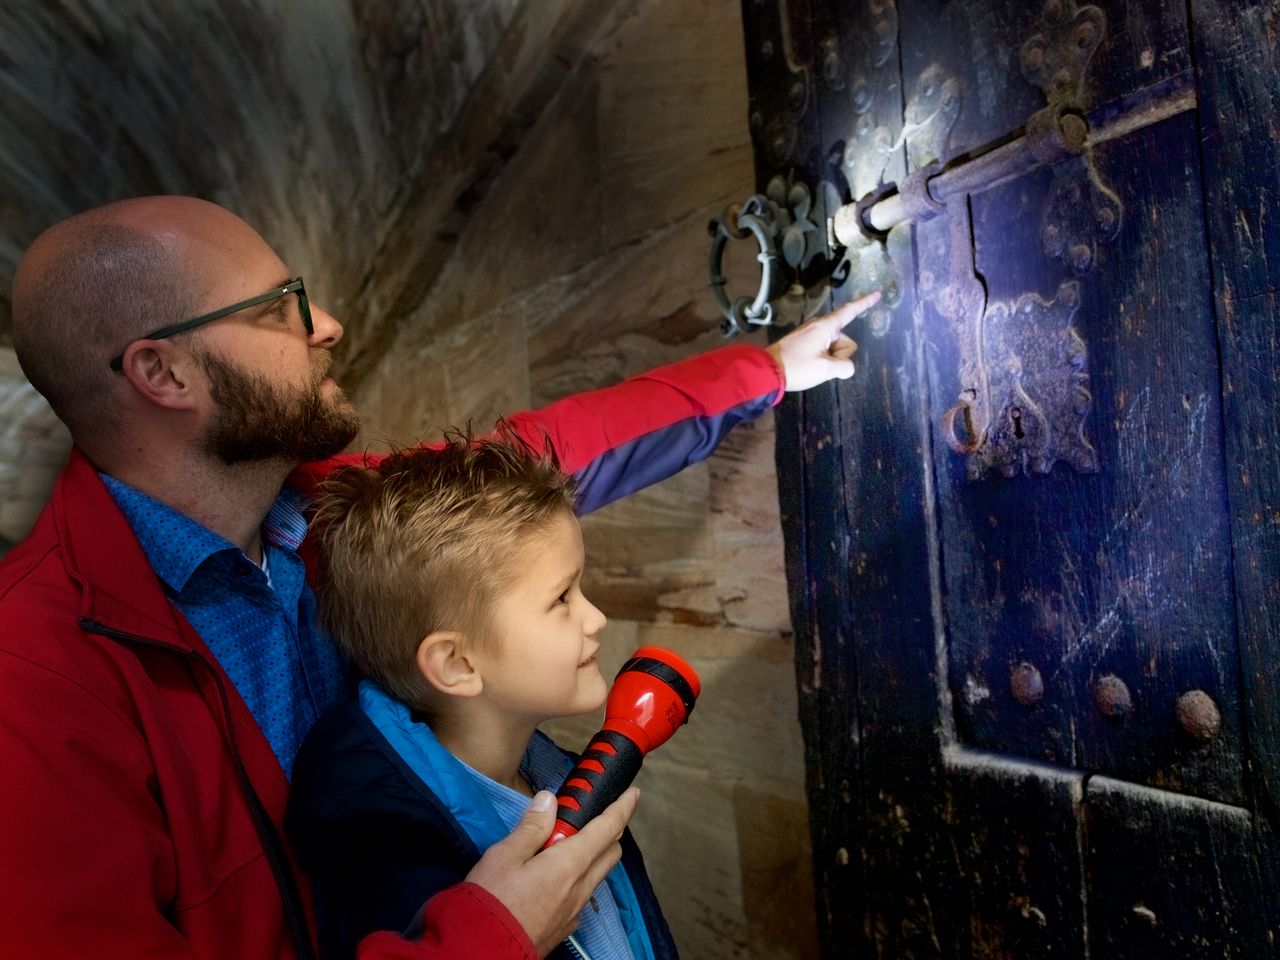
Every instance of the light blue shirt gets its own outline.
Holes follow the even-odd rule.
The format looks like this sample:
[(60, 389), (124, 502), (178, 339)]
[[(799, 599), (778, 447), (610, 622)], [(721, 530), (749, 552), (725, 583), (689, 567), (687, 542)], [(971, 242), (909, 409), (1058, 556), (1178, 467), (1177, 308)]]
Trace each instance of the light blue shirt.
[[(579, 915), (579, 926), (573, 935), (591, 960), (634, 960), (618, 911), (617, 905), (607, 883), (601, 882)], [(522, 761), (520, 773), (534, 790), (558, 791), (572, 765), (565, 756), (548, 741), (535, 736), (531, 741)], [(458, 761), (475, 779), (505, 826), (512, 830), (528, 808), (531, 799)]]

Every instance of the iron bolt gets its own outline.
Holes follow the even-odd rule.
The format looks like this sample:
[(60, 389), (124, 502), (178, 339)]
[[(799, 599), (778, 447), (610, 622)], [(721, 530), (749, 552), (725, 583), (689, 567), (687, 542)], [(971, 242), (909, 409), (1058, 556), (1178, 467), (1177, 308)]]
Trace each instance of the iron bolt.
[(1105, 716), (1115, 719), (1123, 718), (1132, 709), (1132, 701), (1129, 689), (1123, 680), (1111, 673), (1099, 678), (1094, 690), (1095, 703), (1099, 711)]
[(1215, 737), (1221, 725), (1221, 715), (1213, 699), (1203, 690), (1195, 689), (1182, 694), (1177, 700), (1175, 710), (1178, 723), (1187, 735), (1202, 743), (1207, 743)]
[(846, 848), (842, 847), (836, 850), (835, 855), (835, 860), (838, 865), (843, 866), (847, 866), (850, 859), (848, 851)]
[(771, 59), (774, 53), (774, 43), (770, 40), (766, 40), (761, 43), (760, 52), (762, 59), (767, 60)]
[(1089, 244), (1075, 244), (1071, 249), (1070, 254), (1072, 267), (1077, 273), (1082, 273), (1088, 270), (1092, 264), (1093, 254)]
[(1010, 681), (1012, 693), (1017, 702), (1028, 707), (1035, 705), (1044, 697), (1044, 686), (1042, 677), (1038, 669), (1032, 664), (1028, 662), (1021, 662), (1013, 667)]

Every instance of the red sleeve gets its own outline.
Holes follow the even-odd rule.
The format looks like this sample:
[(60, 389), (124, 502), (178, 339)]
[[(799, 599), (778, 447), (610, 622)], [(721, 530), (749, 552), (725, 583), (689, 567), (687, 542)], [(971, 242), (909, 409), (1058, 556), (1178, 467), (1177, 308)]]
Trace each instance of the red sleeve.
[(418, 939), (407, 939), (391, 932), (375, 932), (362, 941), (357, 952), (358, 960), (537, 960), (537, 953), (527, 934), (506, 908), (484, 888), (470, 883), (463, 883), (442, 891), (428, 901), (415, 925), (424, 931)]

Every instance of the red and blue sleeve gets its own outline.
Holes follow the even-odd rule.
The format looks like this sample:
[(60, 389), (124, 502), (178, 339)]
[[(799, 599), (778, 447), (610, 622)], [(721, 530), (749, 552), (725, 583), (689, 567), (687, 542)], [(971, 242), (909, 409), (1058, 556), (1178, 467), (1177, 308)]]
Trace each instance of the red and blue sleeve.
[(668, 477), (709, 456), (734, 424), (755, 418), (775, 404), (783, 394), (782, 374), (769, 352), (758, 347), (735, 344), (640, 374), (613, 386), (574, 395), (535, 411), (513, 415), (507, 419), (522, 437), (539, 447), (549, 437), (564, 470), (573, 476), (579, 485), (579, 513), (586, 513)]

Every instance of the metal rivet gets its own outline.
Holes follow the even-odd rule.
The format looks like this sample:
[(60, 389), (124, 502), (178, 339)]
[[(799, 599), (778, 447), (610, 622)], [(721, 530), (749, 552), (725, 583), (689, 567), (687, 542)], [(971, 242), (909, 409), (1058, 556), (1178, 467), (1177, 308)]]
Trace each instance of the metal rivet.
[(770, 40), (766, 40), (761, 43), (760, 51), (761, 57), (766, 60), (771, 59), (774, 53), (774, 43)]
[(835, 855), (835, 860), (838, 865), (843, 866), (847, 866), (850, 859), (848, 851), (846, 848), (841, 847), (836, 850)]
[[(868, 325), (870, 333), (875, 337), (883, 337), (888, 331), (890, 326), (891, 316), (890, 311), (880, 308), (872, 311), (868, 319)], [(886, 301), (893, 300), (890, 296)]]
[(1132, 709), (1132, 701), (1129, 689), (1122, 679), (1112, 674), (1108, 674), (1099, 679), (1094, 690), (1095, 703), (1099, 711), (1105, 716), (1117, 719), (1124, 717)]
[(1087, 244), (1075, 244), (1070, 251), (1070, 256), (1071, 264), (1074, 270), (1081, 273), (1087, 271), (1092, 264), (1093, 253), (1091, 247)]
[(1045, 57), (1045, 52), (1043, 48), (1039, 46), (1027, 46), (1023, 52), (1023, 58), (1024, 68), (1032, 71), (1037, 70), (1043, 65)]
[(793, 83), (789, 91), (789, 98), (792, 107), (797, 108), (803, 104), (805, 96), (805, 87), (803, 83), (798, 81)]
[(1131, 909), (1131, 913), (1136, 917), (1153, 927), (1157, 925), (1158, 920), (1154, 912), (1143, 904), (1139, 903), (1134, 905)]
[(1078, 150), (1082, 149), (1088, 136), (1089, 131), (1087, 122), (1080, 116), (1068, 113), (1062, 116), (1059, 121), (1059, 129), (1065, 142), (1071, 150)]
[(823, 68), (824, 77), (828, 83), (833, 83), (840, 79), (841, 69), (840, 59), (837, 53), (833, 52), (824, 57)]
[(1043, 15), (1046, 20), (1050, 22), (1054, 22), (1059, 20), (1063, 17), (1064, 13), (1063, 7), (1059, 0), (1051, 0), (1046, 5), (1044, 9)]
[(1115, 226), (1116, 220), (1116, 214), (1115, 210), (1109, 207), (1104, 206), (1097, 209), (1096, 216), (1098, 226), (1105, 231), (1109, 231)]
[(1032, 663), (1023, 662), (1014, 666), (1011, 675), (1010, 681), (1012, 693), (1016, 701), (1025, 706), (1033, 706), (1043, 698), (1044, 692), (1044, 686), (1042, 677), (1039, 671)]
[(1089, 46), (1097, 41), (1097, 29), (1094, 23), (1086, 21), (1079, 25), (1076, 31), (1075, 38), (1079, 47), (1084, 48)]
[(1215, 737), (1221, 725), (1221, 715), (1213, 699), (1203, 690), (1195, 689), (1182, 694), (1176, 702), (1176, 715), (1179, 725), (1187, 735), (1200, 742), (1207, 743)]

